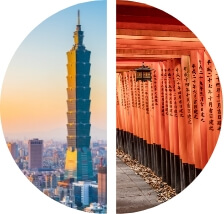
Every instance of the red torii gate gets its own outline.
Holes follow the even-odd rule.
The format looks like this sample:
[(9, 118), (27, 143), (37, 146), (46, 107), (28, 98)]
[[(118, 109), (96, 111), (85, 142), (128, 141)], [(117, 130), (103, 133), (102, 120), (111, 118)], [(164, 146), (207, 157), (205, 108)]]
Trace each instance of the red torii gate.
[[(222, 107), (222, 93), (218, 75), (212, 60), (202, 44), (189, 29), (173, 17), (155, 8), (134, 2), (117, 1), (117, 147), (122, 149), (143, 164), (151, 168), (178, 192), (182, 190), (193, 181), (207, 163), (214, 149), (221, 129)], [(155, 69), (152, 74), (152, 82), (136, 82), (134, 69), (138, 68), (143, 61), (149, 66)]]

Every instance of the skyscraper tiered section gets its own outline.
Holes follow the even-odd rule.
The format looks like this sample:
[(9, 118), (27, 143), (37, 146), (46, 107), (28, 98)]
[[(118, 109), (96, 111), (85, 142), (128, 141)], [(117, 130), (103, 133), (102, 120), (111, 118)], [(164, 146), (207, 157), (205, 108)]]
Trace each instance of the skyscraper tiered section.
[(84, 33), (81, 29), (80, 20), (80, 13), (78, 10), (78, 23), (76, 27), (73, 38), (74, 38), (74, 44), (71, 50), (67, 52), (67, 61), (68, 59), (67, 68), (67, 122), (67, 147), (65, 165), (65, 178), (74, 178), (75, 181), (82, 181), (91, 180), (93, 172), (92, 164), (92, 160), (90, 146), (90, 126), (91, 128), (90, 119), (90, 89), (91, 91), (90, 84), (90, 65), (90, 56), (91, 52), (85, 49), (85, 47), (83, 44)]

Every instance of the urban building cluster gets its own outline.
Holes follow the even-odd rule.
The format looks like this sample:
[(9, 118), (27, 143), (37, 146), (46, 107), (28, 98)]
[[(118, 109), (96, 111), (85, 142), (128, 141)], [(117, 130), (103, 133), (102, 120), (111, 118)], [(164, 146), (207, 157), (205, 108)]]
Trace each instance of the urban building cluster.
[(7, 145), (12, 156), (18, 166), (30, 182), (34, 184), (39, 190), (54, 200), (60, 203), (72, 208), (94, 213), (106, 213), (107, 193), (106, 181), (107, 177), (106, 168), (107, 158), (106, 156), (107, 152), (107, 145), (105, 140), (91, 141), (91, 149), (93, 168), (93, 180), (89, 181), (79, 181), (75, 182), (73, 178), (67, 179), (65, 177), (65, 160), (66, 142), (50, 141), (45, 141), (37, 139), (33, 139), (28, 141), (22, 141), (18, 140), (14, 142), (8, 142)]

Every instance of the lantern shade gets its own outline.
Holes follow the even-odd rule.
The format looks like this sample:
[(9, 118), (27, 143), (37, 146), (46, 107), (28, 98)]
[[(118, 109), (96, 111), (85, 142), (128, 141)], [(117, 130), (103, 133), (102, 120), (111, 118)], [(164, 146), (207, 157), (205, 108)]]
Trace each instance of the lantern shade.
[(151, 73), (152, 69), (147, 66), (144, 65), (144, 63), (143, 61), (142, 67), (135, 69), (136, 73), (136, 81), (152, 81), (152, 78)]

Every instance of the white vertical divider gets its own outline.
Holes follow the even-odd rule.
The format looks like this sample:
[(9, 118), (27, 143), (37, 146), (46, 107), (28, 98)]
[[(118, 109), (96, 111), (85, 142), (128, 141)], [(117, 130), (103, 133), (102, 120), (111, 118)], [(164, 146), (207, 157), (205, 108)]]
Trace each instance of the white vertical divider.
[(115, 14), (116, 8), (116, 1), (112, 0), (108, 0), (107, 3), (107, 166), (108, 164), (107, 173), (107, 182), (108, 190), (107, 188), (108, 197), (107, 199), (108, 213), (116, 213), (116, 12)]

